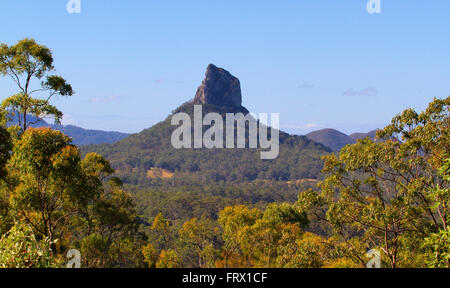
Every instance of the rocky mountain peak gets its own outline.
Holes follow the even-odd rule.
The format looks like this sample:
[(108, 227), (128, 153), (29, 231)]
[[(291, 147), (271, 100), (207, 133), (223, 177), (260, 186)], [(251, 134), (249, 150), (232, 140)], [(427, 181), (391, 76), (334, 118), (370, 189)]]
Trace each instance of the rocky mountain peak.
[(198, 89), (194, 99), (194, 104), (209, 104), (227, 107), (242, 107), (242, 97), (240, 83), (239, 79), (230, 74), (229, 72), (212, 64), (208, 65), (204, 80)]

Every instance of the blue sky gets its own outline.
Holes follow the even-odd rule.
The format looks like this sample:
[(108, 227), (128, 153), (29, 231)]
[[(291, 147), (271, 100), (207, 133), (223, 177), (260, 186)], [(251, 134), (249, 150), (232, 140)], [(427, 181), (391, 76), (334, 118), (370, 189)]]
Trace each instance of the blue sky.
[[(381, 0), (382, 14), (368, 14), (366, 8), (367, 0), (281, 0), (277, 1), (229, 0), (141, 0), (81, 0), (82, 8), (81, 14), (67, 14), (66, 9), (67, 0), (2, 0), (1, 11), (0, 42), (12, 44), (25, 37), (31, 37), (52, 49), (54, 54), (56, 71), (71, 83), (77, 93), (71, 98), (56, 99), (53, 103), (65, 113), (64, 122), (87, 128), (128, 132), (138, 132), (165, 118), (173, 109), (193, 97), (209, 63), (225, 68), (241, 80), (244, 106), (253, 112), (279, 113), (282, 130), (300, 134), (326, 127), (336, 128), (346, 133), (365, 131), (386, 125), (394, 115), (409, 107), (423, 110), (434, 97), (447, 97), (450, 92), (450, 0)], [(0, 78), (0, 100), (16, 92), (9, 78)]]

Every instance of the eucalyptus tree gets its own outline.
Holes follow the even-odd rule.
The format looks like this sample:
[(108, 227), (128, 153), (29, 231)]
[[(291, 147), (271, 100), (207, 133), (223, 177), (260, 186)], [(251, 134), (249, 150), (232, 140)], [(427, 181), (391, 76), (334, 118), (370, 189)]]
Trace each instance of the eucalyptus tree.
[[(441, 231), (448, 231), (450, 212), (449, 179), (441, 170), (445, 167), (450, 155), (449, 143), (450, 129), (449, 109), (450, 97), (444, 99), (434, 99), (423, 113), (408, 109), (394, 117), (391, 124), (377, 132), (378, 142), (368, 138), (360, 140), (355, 144), (346, 147), (338, 153), (326, 156), (323, 171), (327, 177), (320, 185), (320, 194), (311, 191), (300, 194), (297, 206), (302, 207), (316, 207), (312, 210), (319, 219), (327, 221), (332, 226), (335, 233), (347, 246), (349, 253), (353, 255), (353, 259), (362, 264), (367, 260), (365, 255), (367, 250), (374, 249), (381, 251), (384, 263), (392, 267), (417, 267), (425, 265), (423, 259), (427, 253), (423, 248), (424, 240)], [(324, 208), (327, 216), (320, 215)]]
[[(11, 78), (11, 79), (18, 89), (17, 93), (4, 100), (1, 105), (2, 109), (6, 109), (17, 117), (18, 125), (22, 133), (31, 125), (41, 121), (43, 117), (50, 116), (55, 119), (55, 123), (60, 123), (63, 113), (54, 106), (50, 104), (50, 100), (55, 96), (72, 96), (74, 92), (71, 86), (65, 79), (60, 76), (50, 74), (54, 69), (53, 63), (54, 61), (51, 50), (45, 46), (39, 44), (33, 39), (26, 38), (13, 45), (9, 46), (4, 43), (0, 44), (0, 75)], [(28, 119), (29, 115), (33, 116), (32, 120)], [(38, 86), (36, 82), (41, 82)]]

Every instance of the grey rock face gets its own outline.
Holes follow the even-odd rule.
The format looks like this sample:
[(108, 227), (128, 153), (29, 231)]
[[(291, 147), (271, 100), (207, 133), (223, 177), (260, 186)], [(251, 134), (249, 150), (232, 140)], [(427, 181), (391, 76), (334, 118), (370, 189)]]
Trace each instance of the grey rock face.
[(228, 71), (210, 64), (207, 68), (205, 78), (197, 91), (194, 101), (195, 104), (209, 104), (228, 107), (242, 107), (242, 97), (240, 83), (239, 79), (230, 74)]

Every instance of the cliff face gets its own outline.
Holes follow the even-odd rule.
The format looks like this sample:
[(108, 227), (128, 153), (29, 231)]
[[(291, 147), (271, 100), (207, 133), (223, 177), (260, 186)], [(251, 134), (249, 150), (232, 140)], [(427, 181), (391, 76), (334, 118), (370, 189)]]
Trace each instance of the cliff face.
[(242, 107), (242, 97), (240, 83), (239, 79), (230, 74), (228, 71), (210, 64), (207, 69), (203, 82), (197, 90), (194, 100), (194, 104), (208, 104), (226, 107)]

